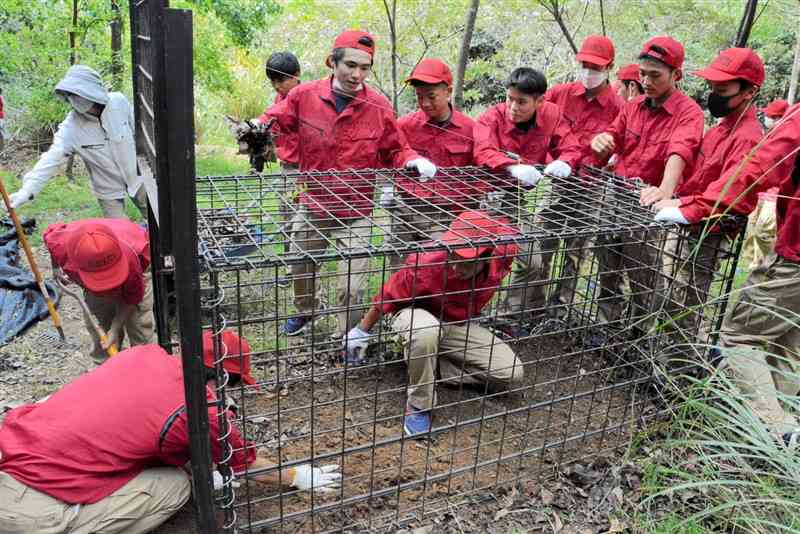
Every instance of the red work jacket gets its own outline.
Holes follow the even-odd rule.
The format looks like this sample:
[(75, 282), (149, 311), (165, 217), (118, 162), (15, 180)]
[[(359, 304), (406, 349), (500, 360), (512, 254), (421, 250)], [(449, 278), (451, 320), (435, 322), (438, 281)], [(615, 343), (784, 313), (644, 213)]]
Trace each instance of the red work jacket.
[[(299, 156), (299, 146), (298, 148), (299, 141), (296, 133), (278, 131), (275, 140), (276, 153), (277, 157), (281, 162), (297, 165)], [(269, 122), (269, 117), (268, 112), (270, 108), (267, 108), (259, 119), (263, 123)], [(276, 93), (275, 99), (273, 105), (275, 105), (286, 99), (286, 96), (281, 95), (281, 93)]]
[[(776, 205), (777, 225), (776, 254), (792, 261), (800, 261), (800, 104), (796, 104), (786, 112), (783, 122), (769, 131), (760, 144), (756, 146), (751, 159), (745, 163), (743, 169), (734, 169), (735, 177), (723, 176), (711, 184), (702, 195), (695, 197), (691, 205), (681, 206), (683, 215), (699, 213), (703, 216), (724, 212), (729, 206), (734, 213), (749, 214), (756, 206), (758, 192), (778, 186), (778, 193)], [(695, 207), (698, 211), (694, 212), (689, 209)], [(722, 195), (728, 181), (727, 191)]]
[(696, 102), (676, 89), (659, 108), (651, 108), (647, 103), (648, 99), (642, 95), (628, 102), (607, 132), (613, 136), (619, 158), (616, 168), (616, 174), (630, 178), (639, 177), (647, 184), (658, 187), (661, 183), (668, 158), (675, 153), (686, 162), (684, 177), (688, 176), (693, 167), (696, 153), (701, 141), (704, 127), (703, 112)]
[(707, 131), (702, 141), (691, 177), (677, 187), (676, 193), (688, 214), (687, 219), (696, 222), (703, 218), (705, 210), (696, 206), (692, 207), (694, 197), (702, 194), (710, 184), (722, 177), (730, 177), (744, 158), (763, 136), (763, 130), (756, 116), (755, 108), (751, 106), (741, 115), (730, 115), (721, 120), (719, 124)]
[[(286, 99), (267, 110), (266, 117), (277, 119), (280, 130), (299, 134), (299, 166), (302, 171), (316, 171), (403, 167), (409, 160), (419, 157), (408, 145), (398, 126), (390, 103), (382, 96), (366, 85), (341, 112), (337, 115), (331, 77), (298, 85), (288, 94)], [(301, 179), (299, 185), (302, 191), (300, 201), (318, 216), (334, 216), (338, 218), (370, 217), (372, 211), (375, 177), (367, 173), (340, 176), (323, 175)]]
[[(398, 124), (412, 149), (417, 153), (433, 162), (438, 167), (461, 167), (473, 165), (473, 128), (476, 121), (461, 112), (452, 108), (452, 114), (449, 121), (443, 125), (434, 125), (423, 111), (413, 112), (398, 119)], [(444, 204), (449, 203), (457, 204), (467, 200), (471, 197), (476, 198), (486, 190), (477, 184), (449, 180), (444, 176), (438, 176), (433, 179), (425, 181), (403, 178), (399, 180), (397, 184), (400, 190), (410, 197), (423, 198), (431, 202)]]
[(448, 251), (438, 251), (421, 254), (413, 254), (408, 257), (404, 268), (393, 274), (373, 301), (386, 315), (407, 307), (419, 307), (446, 322), (463, 321), (478, 315), (483, 307), (487, 304), (500, 286), (504, 278), (510, 273), (518, 248), (514, 244), (497, 246), (486, 268), (474, 280), (463, 280), (456, 277), (453, 272), (453, 263), (448, 260), (449, 255)]
[(571, 82), (557, 85), (548, 90), (545, 96), (546, 100), (557, 105), (561, 113), (562, 120), (566, 122), (580, 149), (580, 159), (575, 163), (599, 166), (603, 165), (607, 162), (597, 157), (591, 149), (591, 141), (594, 136), (608, 130), (626, 103), (608, 84), (596, 97), (590, 100), (586, 98), (586, 89), (581, 82)]
[[(520, 163), (533, 164), (542, 164), (552, 159), (561, 159), (574, 167), (576, 161), (580, 159), (579, 151), (576, 151), (577, 145), (571, 137), (569, 127), (566, 121), (562, 121), (558, 107), (550, 102), (543, 102), (535, 115), (535, 124), (527, 131), (519, 128), (507, 116), (505, 103), (500, 103), (486, 110), (479, 118), (474, 128), (475, 158), (476, 163), (496, 170)], [(519, 156), (522, 160), (515, 160), (504, 152), (511, 152)]]
[[(0, 429), (0, 470), (27, 486), (68, 504), (92, 504), (109, 496), (146, 469), (158, 466), (182, 467), (190, 458), (190, 452), (181, 360), (167, 353), (158, 345), (151, 344), (130, 348), (68, 383), (42, 403), (21, 406), (8, 413)], [(233, 448), (232, 467), (238, 471), (255, 460), (255, 448), (245, 443), (236, 427), (231, 425), (229, 438)], [(213, 462), (221, 462), (222, 455), (217, 408), (209, 409), (209, 440)], [(213, 404), (216, 400), (212, 388), (206, 388), (206, 399)]]
[[(127, 219), (86, 219), (67, 223), (60, 222), (49, 225), (43, 235), (43, 240), (49, 251), (54, 264), (61, 268), (68, 277), (75, 283), (82, 286), (78, 271), (78, 259), (68, 247), (71, 236), (85, 226), (100, 223), (109, 228), (120, 244), (124, 258), (129, 264), (129, 276), (118, 288), (109, 291), (107, 295), (118, 295), (125, 304), (137, 304), (142, 301), (145, 290), (144, 273), (150, 264), (149, 234), (139, 225)], [(106, 296), (102, 292), (99, 296)]]

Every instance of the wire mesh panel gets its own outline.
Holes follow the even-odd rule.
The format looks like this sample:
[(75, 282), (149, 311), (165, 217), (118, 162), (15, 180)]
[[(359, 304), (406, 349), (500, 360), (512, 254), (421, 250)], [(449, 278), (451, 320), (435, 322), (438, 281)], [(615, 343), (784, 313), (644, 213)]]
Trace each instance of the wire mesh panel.
[[(526, 190), (507, 175), (476, 168), (441, 169), (435, 180), (424, 182), (406, 171), (393, 169), (199, 178), (197, 188), (203, 326), (215, 341), (219, 407), (235, 402), (237, 414), (231, 424), (272, 465), (246, 469), (232, 480), (232, 460), (246, 445), (226, 432), (221, 445), (228, 459), (219, 466), (225, 482), (216, 499), (226, 531), (337, 531), (343, 529), (388, 529), (502, 486), (531, 483), (549, 475), (555, 466), (624, 445), (639, 424), (658, 414), (651, 388), (654, 377), (674, 372), (705, 356), (720, 321), (739, 251), (741, 221), (722, 218), (694, 228), (653, 222), (653, 213), (638, 203), (641, 185), (589, 167), (569, 179), (547, 179)], [(314, 493), (290, 489), (292, 468), (307, 463), (339, 466), (342, 485), (330, 492)], [(254, 383), (230, 384), (224, 361), (235, 361), (238, 369), (246, 369), (248, 355)], [(219, 340), (230, 330), (249, 343), (233, 352)], [(268, 473), (281, 474), (281, 489), (254, 481)]]

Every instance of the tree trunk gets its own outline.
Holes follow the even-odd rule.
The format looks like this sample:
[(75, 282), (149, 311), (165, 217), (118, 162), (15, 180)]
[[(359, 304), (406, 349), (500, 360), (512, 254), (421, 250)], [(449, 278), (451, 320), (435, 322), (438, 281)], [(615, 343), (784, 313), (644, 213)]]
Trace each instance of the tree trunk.
[(745, 47), (749, 37), (755, 18), (758, 0), (747, 0), (747, 2), (739, 26), (734, 44), (735, 47)]
[(123, 64), (122, 59), (122, 31), (123, 21), (120, 10), (119, 0), (111, 0), (111, 8), (113, 13), (113, 17), (110, 24), (111, 34), (111, 42), (112, 58), (111, 63), (112, 85), (113, 89), (119, 91), (122, 87)]
[(563, 18), (563, 9), (560, 5), (558, 0), (538, 0), (538, 2), (554, 19), (558, 25), (571, 48), (574, 54), (577, 54), (578, 50), (573, 38), (566, 26), (566, 24)]
[(794, 59), (791, 76), (790, 78), (789, 91), (787, 99), (790, 105), (794, 104), (797, 100), (798, 86), (800, 75), (800, 26), (796, 30), (796, 39), (794, 55)]
[[(78, 18), (78, 0), (72, 0), (72, 23), (69, 34), (70, 58), (70, 65), (74, 65), (77, 59), (76, 54), (76, 41)], [(70, 155), (68, 159), (65, 172), (67, 178), (69, 182), (74, 182), (75, 180), (73, 168), (74, 164), (74, 155)]]
[(601, 21), (602, 35), (605, 36), (607, 35), (606, 30), (605, 20), (604, 13), (604, 7), (603, 0), (600, 0), (599, 3), (600, 15)]
[(464, 78), (469, 55), (469, 51), (476, 21), (480, 0), (471, 0), (471, 4), (467, 12), (466, 17), (465, 28), (461, 44), (454, 82), (454, 102), (456, 107), (461, 108), (463, 105), (463, 96)]
[(397, 115), (398, 107), (397, 102), (399, 94), (397, 80), (397, 61), (396, 46), (397, 42), (396, 29), (396, 18), (397, 0), (392, 0), (391, 9), (387, 0), (383, 0), (384, 5), (386, 12), (389, 26), (390, 36), (391, 58), (392, 101), (394, 111)]

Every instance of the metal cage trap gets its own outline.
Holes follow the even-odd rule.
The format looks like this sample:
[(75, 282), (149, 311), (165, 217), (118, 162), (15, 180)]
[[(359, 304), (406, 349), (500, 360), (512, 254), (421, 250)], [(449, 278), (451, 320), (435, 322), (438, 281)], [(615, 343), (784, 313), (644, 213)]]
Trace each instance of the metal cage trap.
[[(266, 488), (250, 480), (251, 471), (240, 476), (238, 489), (227, 485), (216, 501), (228, 531), (302, 531), (380, 530), (442, 508), (446, 503), (503, 486), (539, 480), (555, 466), (625, 445), (638, 425), (659, 414), (650, 385), (657, 373), (685, 371), (703, 359), (720, 323), (738, 256), (741, 221), (730, 219), (695, 228), (653, 222), (652, 212), (638, 204), (639, 185), (591, 167), (568, 179), (550, 179), (527, 191), (504, 175), (477, 168), (442, 169), (438, 178), (462, 193), (446, 203), (439, 197), (408, 197), (400, 188), (391, 206), (369, 198), (366, 217), (341, 199), (369, 184), (401, 183), (417, 179), (402, 170), (373, 170), (198, 178), (197, 186), (198, 232), (200, 239), (203, 328), (219, 333), (229, 328), (248, 341), (256, 385), (219, 386), (219, 403), (234, 399), (239, 408), (235, 423), (249, 441), (277, 464), (274, 469), (309, 462), (340, 465), (343, 475), (341, 490), (318, 495)], [(482, 261), (506, 265), (506, 274), (449, 292), (428, 277), (451, 276), (464, 260), (455, 253), (458, 247), (494, 250)], [(514, 229), (464, 240), (457, 247), (441, 237), (458, 214), (478, 209)], [(387, 312), (371, 330), (367, 357), (353, 362), (344, 357), (343, 346), (349, 331), (374, 304)], [(414, 440), (403, 433), (407, 402), (432, 403), (432, 429)], [(446, 311), (448, 299), (474, 305), (470, 317), (454, 318)], [(405, 280), (408, 298), (381, 291), (393, 278)], [(303, 333), (288, 337), (284, 331), (287, 320), (308, 318)], [(307, 191), (323, 191), (313, 200)]]

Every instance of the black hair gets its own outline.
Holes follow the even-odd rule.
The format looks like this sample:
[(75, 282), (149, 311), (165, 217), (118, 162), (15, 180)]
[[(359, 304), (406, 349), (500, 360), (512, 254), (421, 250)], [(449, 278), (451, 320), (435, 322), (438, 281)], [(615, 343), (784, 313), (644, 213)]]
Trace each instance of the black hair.
[[(227, 385), (229, 387), (237, 386), (241, 380), (241, 375), (237, 373), (229, 373), (229, 377)], [(213, 380), (216, 380), (217, 376), (215, 368), (209, 367), (205, 367), (205, 378), (206, 382)]]
[[(344, 58), (346, 48), (334, 48), (331, 55), (332, 62), (335, 66), (339, 62)], [(363, 36), (358, 39), (358, 43), (365, 46), (372, 48), (374, 47), (374, 42), (371, 38), (366, 36)], [(372, 64), (372, 58), (371, 60), (371, 66)]]
[(642, 85), (639, 81), (633, 80), (624, 80), (621, 82), (627, 86), (625, 87), (629, 87), (630, 84), (635, 84), (637, 87), (640, 94), (644, 94), (644, 89)]
[[(640, 60), (647, 60), (654, 61), (662, 65), (670, 70), (670, 72), (676, 70), (671, 66), (666, 63), (662, 60), (654, 56), (644, 53), (637, 58)], [(650, 49), (664, 56), (668, 56), (668, 52), (663, 48), (657, 45), (651, 45)]]
[(548, 88), (547, 80), (544, 74), (534, 69), (526, 67), (519, 67), (511, 72), (504, 84), (506, 89), (514, 88), (526, 94), (538, 96), (544, 95)]
[(426, 87), (424, 86), (435, 87), (442, 86), (447, 87), (447, 84), (444, 82), (430, 83), (419, 80), (413, 79), (409, 82), (412, 87)]
[(299, 76), (300, 72), (300, 65), (296, 56), (290, 52), (284, 51), (272, 53), (266, 62), (265, 70), (266, 75), (271, 81), (280, 82), (288, 78), (293, 78)]

